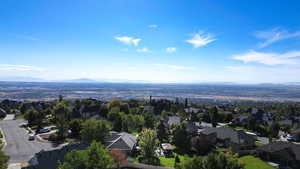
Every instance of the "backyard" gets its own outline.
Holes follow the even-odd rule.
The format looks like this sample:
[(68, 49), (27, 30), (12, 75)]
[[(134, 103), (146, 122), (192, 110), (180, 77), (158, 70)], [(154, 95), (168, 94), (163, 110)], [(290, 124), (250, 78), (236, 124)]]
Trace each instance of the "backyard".
[(245, 169), (276, 169), (267, 163), (268, 162), (263, 161), (260, 159), (253, 156), (247, 155), (249, 156), (245, 156), (241, 157), (238, 159), (240, 163), (245, 164)]

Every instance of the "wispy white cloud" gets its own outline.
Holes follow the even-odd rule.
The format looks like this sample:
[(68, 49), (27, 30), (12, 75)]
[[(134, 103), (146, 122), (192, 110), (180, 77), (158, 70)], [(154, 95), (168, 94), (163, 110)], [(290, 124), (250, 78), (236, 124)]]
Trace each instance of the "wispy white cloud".
[(286, 30), (278, 28), (273, 28), (273, 29), (266, 31), (256, 31), (254, 35), (258, 38), (264, 40), (263, 42), (259, 43), (258, 47), (262, 48), (266, 47), (272, 44), (282, 40), (298, 37), (300, 37), (300, 31), (294, 32), (290, 32)]
[(140, 41), (143, 39), (131, 37), (125, 36), (115, 36), (114, 38), (119, 41), (127, 45), (129, 45), (138, 46)]
[(196, 48), (197, 48), (205, 46), (210, 43), (216, 40), (213, 35), (208, 34), (203, 32), (199, 32), (199, 33), (194, 34), (191, 39), (185, 41), (193, 45), (195, 49)]
[(283, 65), (278, 66), (274, 67), (258, 66), (242, 66), (238, 65), (240, 66), (229, 66), (225, 67), (225, 71), (228, 79), (232, 79), (230, 80), (233, 81), (247, 83), (282, 83), (298, 81), (298, 76), (300, 72), (300, 70), (299, 66)]
[(39, 67), (24, 65), (20, 65), (4, 64), (0, 64), (0, 70), (3, 71), (43, 71), (44, 69)]
[(176, 70), (176, 71), (183, 70), (189, 70), (193, 69), (193, 67), (181, 66), (177, 65), (163, 64), (154, 64), (154, 66), (165, 69)]
[(158, 28), (158, 25), (154, 24), (150, 24), (152, 25), (148, 25), (148, 27), (154, 29)]
[(300, 57), (300, 51), (293, 51), (280, 54), (276, 53), (266, 53), (253, 51), (249, 51), (249, 52), (243, 54), (235, 55), (232, 58), (236, 60), (242, 61), (246, 63), (250, 62), (254, 62), (267, 65), (295, 65), (300, 64), (300, 60), (297, 58)]
[(144, 47), (145, 48), (140, 48), (136, 50), (137, 52), (144, 53), (150, 52), (150, 50), (148, 48)]
[(166, 47), (166, 52), (169, 53), (173, 53), (177, 51), (178, 50), (174, 47), (168, 47), (167, 49)]

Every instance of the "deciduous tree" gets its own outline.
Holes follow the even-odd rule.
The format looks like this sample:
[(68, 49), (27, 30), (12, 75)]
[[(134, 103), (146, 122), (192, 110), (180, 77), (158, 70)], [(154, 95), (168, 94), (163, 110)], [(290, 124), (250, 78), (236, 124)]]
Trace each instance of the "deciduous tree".
[(159, 164), (159, 160), (156, 155), (155, 150), (158, 148), (159, 142), (157, 138), (157, 134), (156, 134), (155, 130), (149, 129), (144, 129), (141, 133), (140, 137), (139, 138), (139, 142), (138, 142), (141, 149), (141, 155), (142, 157), (140, 161), (147, 164), (151, 164), (155, 165)]
[(60, 164), (59, 169), (113, 169), (114, 167), (113, 159), (112, 158), (109, 154), (107, 150), (105, 149), (101, 143), (94, 142), (85, 150), (78, 150), (72, 151), (65, 156), (64, 163)]
[(109, 132), (111, 128), (107, 121), (101, 120), (88, 120), (83, 123), (81, 132), (81, 139), (84, 141), (91, 142), (95, 140), (96, 141), (104, 143), (104, 138), (109, 135)]

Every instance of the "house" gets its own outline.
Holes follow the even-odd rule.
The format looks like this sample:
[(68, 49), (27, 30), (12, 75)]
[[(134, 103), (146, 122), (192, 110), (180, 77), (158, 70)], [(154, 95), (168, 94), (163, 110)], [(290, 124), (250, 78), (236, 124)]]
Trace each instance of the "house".
[(258, 147), (256, 150), (259, 157), (267, 161), (271, 161), (282, 165), (284, 166), (288, 166), (296, 169), (300, 168), (300, 145), (288, 142), (279, 141), (277, 142), (273, 142), (269, 144)]
[(174, 154), (172, 154), (174, 149), (174, 146), (170, 145), (172, 144), (166, 143), (162, 143), (161, 145), (163, 152), (166, 157), (170, 157)]
[(120, 150), (127, 153), (131, 153), (135, 148), (137, 141), (137, 137), (125, 132), (116, 132), (112, 131), (111, 133), (110, 131), (110, 136), (106, 138), (105, 139), (105, 144), (107, 149), (110, 150), (114, 150), (112, 149), (119, 150)]
[(181, 118), (177, 116), (168, 116), (164, 121), (169, 128), (173, 126), (174, 125), (179, 125), (181, 122)]
[(184, 110), (185, 112), (190, 114), (193, 113), (197, 113), (201, 111), (201, 109), (192, 107), (188, 107), (190, 108), (185, 108)]
[(291, 132), (291, 134), (292, 138), (296, 141), (300, 141), (300, 128), (297, 129)]
[(172, 168), (168, 168), (159, 166), (155, 166), (149, 165), (138, 163), (125, 163), (127, 164), (122, 164), (118, 167), (121, 169), (170, 169)]
[(87, 148), (89, 144), (85, 143), (74, 143), (76, 144), (71, 144), (61, 147), (63, 148), (58, 148), (53, 150), (47, 151), (43, 151), (43, 150), (37, 153), (28, 161), (29, 165), (28, 167), (22, 168), (23, 169), (57, 169), (59, 164), (59, 162), (63, 162), (64, 160), (65, 155), (73, 150), (83, 150)]
[(5, 117), (7, 113), (6, 112), (6, 111), (1, 108), (0, 109), (0, 117)]
[(155, 107), (151, 106), (147, 105), (149, 106), (145, 106), (142, 112), (142, 114), (149, 113), (153, 113), (154, 112), (154, 108)]
[(209, 135), (216, 134), (216, 140), (211, 140), (216, 142), (214, 143), (222, 147), (228, 147), (232, 148), (233, 151), (244, 150), (250, 149), (254, 147), (255, 145), (256, 137), (250, 134), (248, 134), (242, 131), (235, 130), (231, 128), (225, 127), (221, 127), (217, 128), (206, 128), (201, 131), (201, 134), (208, 136)]
[(185, 125), (185, 127), (187, 132), (192, 135), (193, 134), (197, 134), (199, 129), (200, 129), (200, 123), (198, 122), (191, 122)]
[(293, 125), (293, 121), (288, 119), (284, 120), (282, 120), (278, 122), (278, 124), (291, 127)]
[(243, 125), (243, 124), (247, 124), (249, 116), (247, 115), (238, 115), (234, 117), (232, 121), (234, 124)]

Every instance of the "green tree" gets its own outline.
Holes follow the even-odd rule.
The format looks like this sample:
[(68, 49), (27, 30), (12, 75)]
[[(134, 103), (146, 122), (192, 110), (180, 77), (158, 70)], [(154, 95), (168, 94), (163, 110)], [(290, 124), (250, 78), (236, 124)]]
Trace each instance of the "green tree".
[(213, 127), (216, 127), (218, 122), (218, 117), (219, 119), (218, 114), (218, 108), (215, 106), (209, 109), (210, 122), (212, 123)]
[(157, 165), (159, 164), (159, 160), (156, 155), (155, 150), (158, 148), (159, 142), (157, 138), (157, 134), (156, 134), (155, 130), (149, 129), (143, 129), (139, 138), (139, 142), (138, 142), (141, 149), (141, 157), (140, 161), (147, 164)]
[(206, 156), (195, 156), (191, 158), (188, 158), (182, 163), (180, 168), (183, 169), (243, 169), (244, 167), (243, 165), (238, 162), (236, 158), (231, 155), (222, 153), (211, 153)]
[(104, 138), (109, 135), (109, 132), (111, 128), (107, 121), (101, 120), (88, 120), (83, 123), (81, 133), (80, 131), (81, 137), (81, 139), (84, 141), (91, 142), (95, 140), (96, 141), (104, 143)]
[(43, 112), (39, 112), (33, 109), (28, 110), (25, 114), (24, 117), (28, 122), (28, 123), (30, 126), (37, 125), (39, 129), (41, 127), (43, 118), (44, 118)]
[(278, 137), (278, 134), (280, 129), (280, 125), (276, 122), (272, 124), (269, 128), (269, 138), (272, 143), (272, 138), (274, 138)]
[(109, 155), (108, 151), (104, 148), (102, 144), (94, 141), (86, 150), (74, 150), (69, 153), (65, 156), (64, 163), (60, 164), (59, 169), (113, 169), (115, 165), (114, 165), (112, 157)]
[(175, 126), (175, 128), (173, 132), (173, 142), (176, 147), (176, 148), (180, 150), (180, 152), (186, 152), (190, 150), (190, 141), (188, 131), (187, 133), (186, 128), (184, 124), (185, 123), (181, 123), (180, 125)]
[(150, 112), (147, 112), (143, 114), (145, 121), (145, 126), (146, 128), (150, 128), (153, 129), (154, 128), (156, 119), (154, 114)]
[(160, 121), (157, 127), (157, 134), (159, 141), (163, 143), (163, 142), (167, 142), (168, 140), (168, 132), (167, 128), (164, 123), (163, 121)]
[(68, 133), (70, 118), (70, 112), (71, 112), (67, 102), (62, 101), (62, 102), (57, 103), (57, 104), (54, 108), (54, 114), (55, 118), (54, 118), (56, 125), (58, 129), (57, 135), (58, 133), (58, 139), (62, 139), (66, 138), (66, 137)]
[(74, 137), (78, 137), (80, 136), (80, 132), (82, 128), (83, 120), (79, 119), (72, 119), (69, 124), (69, 127), (71, 131), (72, 136)]
[(122, 120), (124, 120), (125, 117), (124, 116), (125, 114), (124, 113), (119, 111), (120, 109), (117, 107), (113, 107), (109, 113), (108, 114), (108, 120), (110, 120), (111, 121), (113, 126), (113, 130), (117, 131), (121, 131), (123, 127), (124, 128), (128, 126), (124, 126), (127, 125), (123, 123)]
[(0, 150), (0, 169), (7, 169), (8, 166), (9, 156), (8, 156), (3, 153), (4, 152)]
[[(142, 129), (144, 125), (145, 121), (144, 122), (144, 117), (140, 115), (129, 114), (124, 116), (126, 116), (126, 118), (123, 118), (123, 123), (126, 124), (127, 128), (129, 132), (140, 132)], [(123, 129), (125, 131), (126, 131), (124, 127)]]

